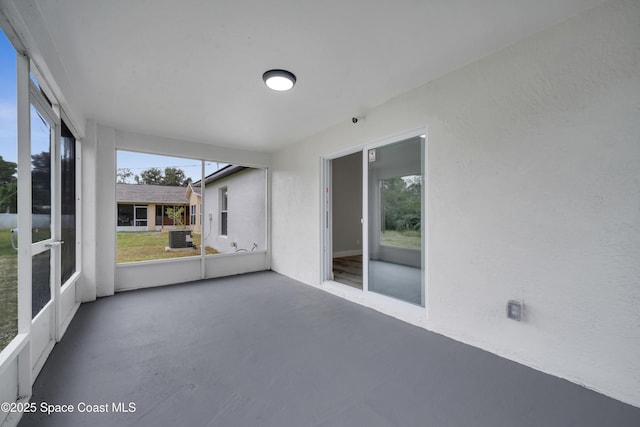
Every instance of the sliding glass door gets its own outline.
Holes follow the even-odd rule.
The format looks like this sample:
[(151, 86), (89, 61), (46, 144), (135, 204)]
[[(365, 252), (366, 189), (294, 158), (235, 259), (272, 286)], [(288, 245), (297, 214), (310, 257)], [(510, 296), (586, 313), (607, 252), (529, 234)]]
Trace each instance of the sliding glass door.
[(423, 163), (424, 139), (419, 136), (386, 145), (367, 150), (368, 223), (368, 290), (373, 292), (421, 306), (424, 305), (423, 225), (424, 221)]
[(324, 163), (323, 242), (324, 249), (323, 280), (338, 282), (363, 291), (366, 298), (378, 299), (380, 295), (421, 307), (425, 306), (426, 259), (425, 254), (425, 144), (426, 136), (417, 130), (412, 136), (370, 145), (352, 153), (325, 159)]

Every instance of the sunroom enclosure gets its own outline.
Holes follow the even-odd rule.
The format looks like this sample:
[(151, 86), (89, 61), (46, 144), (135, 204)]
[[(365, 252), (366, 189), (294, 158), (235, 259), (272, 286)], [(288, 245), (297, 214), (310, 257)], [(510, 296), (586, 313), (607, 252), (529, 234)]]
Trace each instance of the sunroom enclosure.
[[(90, 326), (71, 320), (79, 304), (124, 291), (267, 269), (446, 337), (640, 407), (640, 330), (639, 325), (640, 225), (640, 117), (640, 2), (633, 0), (563, 0), (543, 2), (514, 1), (508, 9), (495, 2), (381, 2), (376, 8), (360, 7), (357, 14), (339, 13), (367, 2), (308, 2), (292, 9), (293, 1), (278, 2), (276, 9), (256, 0), (250, 3), (264, 12), (247, 15), (240, 4), (211, 2), (133, 2), (0, 0), (0, 25), (6, 37), (0, 44), (0, 298), (0, 401), (28, 401), (31, 385), (51, 348), (70, 328)], [(120, 151), (187, 159), (200, 169), (178, 202), (133, 198), (119, 211), (118, 176)], [(181, 208), (196, 249), (165, 251), (166, 233), (181, 224), (167, 225), (166, 207)], [(132, 227), (124, 237), (159, 238), (151, 258), (120, 258), (121, 227)], [(299, 79), (291, 92), (275, 93), (262, 83), (264, 69), (289, 66)], [(395, 144), (409, 140), (412, 148), (403, 167), (387, 161)], [(367, 17), (385, 21), (354, 32), (348, 19)], [(512, 300), (525, 309), (519, 322), (507, 317)], [(336, 273), (337, 260), (357, 274), (345, 280)], [(408, 280), (383, 280), (388, 267)], [(14, 427), (15, 415), (1, 413), (0, 421)], [(345, 328), (357, 340), (359, 329), (345, 320)], [(134, 298), (141, 290), (102, 301)], [(324, 12), (336, 27), (326, 33)], [(296, 49), (279, 49), (278, 38)], [(222, 166), (208, 171), (207, 162)]]
[[(2, 39), (2, 65), (13, 63), (13, 75), (3, 79), (2, 95), (8, 93), (14, 104), (7, 107), (15, 121), (3, 130), (0, 152), (2, 157), (0, 233), (0, 271), (2, 278), (0, 289), (0, 345), (0, 399), (4, 402), (27, 402), (31, 395), (31, 387), (56, 342), (62, 338), (80, 303), (120, 291), (269, 269), (269, 229), (268, 213), (269, 157), (260, 153), (245, 153), (227, 149), (213, 150), (206, 145), (146, 136), (122, 131), (90, 121), (85, 124), (76, 122), (66, 110), (58, 87), (48, 85), (48, 73), (41, 73), (31, 57), (19, 53), (25, 50), (9, 25), (2, 21), (2, 29), (11, 37)], [(196, 159), (199, 174), (193, 180), (206, 182), (200, 202), (189, 199), (185, 220), (190, 228), (196, 220), (204, 243), (186, 257), (122, 263), (116, 263), (116, 232), (118, 221), (116, 197), (117, 150)], [(219, 189), (214, 187), (221, 183), (230, 188), (240, 185), (234, 193), (229, 193), (225, 210), (218, 204)], [(243, 188), (242, 176), (255, 176), (250, 185), (251, 204), (242, 201)], [(19, 412), (1, 412), (0, 423), (13, 425), (20, 416)], [(234, 165), (231, 174), (213, 176), (219, 168), (210, 169), (211, 164)], [(213, 243), (214, 235), (218, 244), (227, 241), (214, 255), (206, 251), (205, 246)], [(151, 215), (159, 213), (138, 210), (140, 224)], [(238, 233), (241, 229), (253, 230), (250, 238)]]

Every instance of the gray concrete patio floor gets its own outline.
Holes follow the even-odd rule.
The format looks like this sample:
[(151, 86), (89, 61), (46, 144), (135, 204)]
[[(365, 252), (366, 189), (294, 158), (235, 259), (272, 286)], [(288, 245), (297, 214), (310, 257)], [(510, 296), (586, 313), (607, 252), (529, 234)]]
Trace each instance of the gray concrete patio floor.
[[(123, 293), (82, 305), (62, 341), (56, 346), (34, 386), (32, 403), (73, 404), (74, 413), (45, 416), (40, 412), (23, 416), (20, 426), (368, 426), (478, 426), (497, 427), (640, 426), (640, 410), (590, 390), (408, 324), (328, 294), (270, 271), (251, 274)], [(78, 413), (81, 403), (108, 407), (109, 413)], [(135, 404), (135, 412), (115, 413), (113, 403)]]

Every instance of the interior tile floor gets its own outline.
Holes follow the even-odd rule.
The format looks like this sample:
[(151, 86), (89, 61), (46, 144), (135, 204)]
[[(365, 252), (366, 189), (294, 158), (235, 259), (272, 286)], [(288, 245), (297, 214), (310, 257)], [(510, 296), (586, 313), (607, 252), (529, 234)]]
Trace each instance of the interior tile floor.
[(135, 413), (107, 413), (25, 414), (19, 426), (388, 426), (510, 426), (615, 426), (640, 426), (640, 410), (579, 386), (397, 320), (271, 272), (264, 272), (124, 293), (82, 305), (62, 341), (55, 348), (33, 387), (33, 403), (90, 404), (135, 403)]

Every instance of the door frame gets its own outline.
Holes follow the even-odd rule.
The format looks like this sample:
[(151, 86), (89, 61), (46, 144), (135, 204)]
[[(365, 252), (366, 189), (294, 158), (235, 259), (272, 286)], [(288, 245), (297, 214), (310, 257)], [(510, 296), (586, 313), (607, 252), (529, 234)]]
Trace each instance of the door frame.
[[(333, 281), (333, 220), (332, 216), (333, 210), (332, 192), (333, 186), (332, 177), (333, 173), (332, 162), (333, 160), (360, 152), (363, 153), (364, 146), (355, 147), (330, 154), (321, 158), (321, 201), (320, 205), (321, 209), (321, 236), (322, 248), (321, 255), (320, 284), (329, 281)], [(363, 235), (365, 230), (363, 222), (362, 229)], [(361, 241), (364, 246), (364, 234)]]
[[(320, 226), (322, 250), (320, 252), (320, 272), (319, 283), (328, 291), (364, 305), (381, 311), (411, 323), (423, 325), (428, 318), (428, 271), (429, 240), (428, 213), (428, 134), (426, 126), (420, 126), (363, 144), (346, 149), (330, 153), (321, 157), (320, 202)], [(422, 280), (422, 307), (368, 290), (369, 229), (368, 164), (368, 150), (381, 147), (415, 137), (423, 137), (422, 150), (422, 173), (423, 177), (422, 194), (422, 229), (422, 261), (423, 265)], [(332, 232), (333, 228), (332, 215), (333, 208), (332, 201), (332, 171), (331, 162), (335, 159), (361, 151), (363, 164), (362, 179), (362, 241), (363, 263), (363, 287), (362, 291), (334, 281), (332, 275), (333, 264), (332, 257)]]
[[(60, 111), (58, 105), (49, 106), (41, 92), (30, 80), (30, 112), (32, 105), (51, 128), (50, 137), (50, 183), (51, 193), (50, 234), (49, 238), (31, 244), (31, 260), (35, 256), (50, 251), (50, 275), (49, 279), (50, 299), (32, 319), (31, 332), (31, 344), (32, 382), (34, 382), (55, 344), (59, 339), (59, 314), (61, 254), (61, 221), (60, 205), (61, 201), (59, 148), (61, 128), (60, 123)], [(29, 150), (31, 155), (32, 142), (30, 133), (29, 144)], [(31, 168), (31, 163), (21, 166)]]

